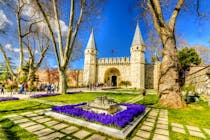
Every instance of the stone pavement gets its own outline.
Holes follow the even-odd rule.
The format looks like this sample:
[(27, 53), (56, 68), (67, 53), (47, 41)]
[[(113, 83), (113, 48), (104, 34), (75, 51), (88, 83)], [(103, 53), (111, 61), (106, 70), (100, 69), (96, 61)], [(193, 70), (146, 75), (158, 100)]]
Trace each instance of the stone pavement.
[[(35, 110), (35, 111), (18, 114), (12, 114), (8, 116), (5, 116), (21, 127), (30, 132), (38, 136), (38, 139), (43, 140), (47, 139), (47, 140), (64, 138), (65, 139), (79, 139), (98, 140), (111, 139), (111, 138), (90, 130), (79, 127), (62, 121), (56, 120), (45, 115), (42, 113), (46, 110)], [(204, 128), (200, 128), (195, 126), (185, 125), (173, 122), (169, 124), (168, 121), (168, 111), (161, 109), (153, 109), (149, 113), (145, 120), (140, 124), (140, 128), (136, 128), (138, 129), (134, 135), (135, 136), (129, 139), (136, 140), (143, 140), (147, 139), (158, 140), (170, 140), (169, 127), (173, 133), (177, 133), (184, 134), (182, 135), (188, 134), (194, 137), (205, 139), (210, 136), (210, 129)], [(18, 97), (22, 99), (28, 99), (30, 95), (37, 94), (41, 92), (35, 92), (33, 93), (29, 93), (25, 95), (23, 94), (14, 94), (7, 93), (3, 96), (7, 97), (10, 96)], [(60, 102), (55, 102), (38, 99), (30, 99), (30, 100), (46, 104), (53, 105), (66, 105)], [(140, 100), (144, 97), (141, 95), (137, 95), (136, 97), (128, 101), (130, 103), (134, 103)], [(4, 135), (0, 125), (0, 137)], [(46, 94), (46, 92), (42, 92), (42, 94)], [(96, 90), (99, 91), (101, 90)], [(103, 91), (106, 92), (108, 91)]]
[[(99, 140), (104, 140), (109, 138), (110, 139), (108, 136), (101, 135), (94, 132), (93, 131), (78, 127), (68, 123), (57, 120), (56, 120), (45, 115), (44, 116), (44, 112), (47, 110), (38, 110), (31, 112), (27, 112), (19, 114), (13, 114), (6, 116), (3, 117), (8, 118), (16, 124), (25, 129), (25, 130), (34, 134), (37, 135), (38, 139), (41, 140), (45, 140), (64, 139), (73, 139), (71, 140), (78, 139)], [(1, 128), (0, 130), (0, 136), (1, 134)]]
[(153, 109), (154, 110), (150, 111), (146, 119), (145, 120), (141, 125), (136, 132), (135, 136), (131, 139), (134, 140), (144, 140), (148, 139), (157, 140), (170, 140), (169, 127), (170, 125), (172, 129), (172, 132), (180, 133), (184, 135), (188, 133), (190, 136), (206, 139), (206, 135), (210, 137), (210, 129), (202, 128), (200, 128), (193, 126), (186, 125), (175, 123), (168, 124), (168, 112), (167, 110), (163, 110)]
[(174, 132), (185, 134), (188, 133), (192, 136), (201, 138), (206, 139), (205, 133), (210, 136), (210, 129), (202, 128), (201, 128), (194, 126), (185, 125), (177, 123), (171, 123), (173, 133)]
[[(69, 123), (54, 119), (48, 116), (44, 115), (45, 110), (37, 110), (30, 112), (26, 112), (19, 114), (13, 114), (3, 117), (8, 118), (16, 124), (28, 131), (38, 136), (38, 139), (41, 140), (66, 139), (76, 139), (99, 140), (104, 140), (106, 139), (111, 140), (112, 138), (97, 132), (70, 124)], [(184, 134), (182, 135), (188, 134), (192, 136), (205, 139), (210, 136), (210, 129), (203, 128), (199, 128), (194, 126), (185, 125), (177, 123), (173, 123), (169, 124), (168, 121), (168, 111), (161, 109), (152, 109), (146, 117), (145, 119), (140, 125), (135, 132), (133, 137), (128, 139), (135, 140), (144, 140), (148, 139), (155, 140), (170, 140), (169, 128), (171, 128), (172, 132), (179, 133)], [(0, 136), (4, 134), (1, 131), (1, 125), (0, 128)]]
[(143, 140), (147, 139), (158, 140), (169, 140), (169, 136), (168, 121), (168, 112), (167, 110), (163, 110), (153, 109), (148, 115), (146, 119), (143, 123), (140, 128), (132, 139), (133, 140)]

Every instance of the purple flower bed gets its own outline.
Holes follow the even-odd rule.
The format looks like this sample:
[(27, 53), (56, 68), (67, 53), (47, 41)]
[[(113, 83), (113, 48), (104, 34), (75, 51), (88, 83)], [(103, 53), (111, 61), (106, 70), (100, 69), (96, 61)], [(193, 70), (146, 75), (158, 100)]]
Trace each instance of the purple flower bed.
[(19, 100), (19, 98), (15, 97), (0, 97), (0, 102), (3, 101), (15, 100)]
[(29, 97), (34, 98), (38, 98), (43, 97), (56, 96), (61, 94), (37, 94)]
[(75, 94), (83, 92), (81, 91), (75, 91), (71, 92), (67, 92), (67, 94)]
[(80, 106), (82, 105), (86, 105), (86, 103), (81, 103), (83, 104), (69, 105), (52, 107), (52, 110), (56, 112), (71, 115), (69, 116), (79, 117), (91, 122), (98, 122), (105, 125), (111, 125), (117, 127), (123, 128), (141, 114), (145, 112), (145, 106), (141, 105), (131, 104), (120, 104), (128, 107), (127, 108), (127, 109), (121, 112), (111, 115), (103, 113), (99, 114), (92, 111), (83, 110)]

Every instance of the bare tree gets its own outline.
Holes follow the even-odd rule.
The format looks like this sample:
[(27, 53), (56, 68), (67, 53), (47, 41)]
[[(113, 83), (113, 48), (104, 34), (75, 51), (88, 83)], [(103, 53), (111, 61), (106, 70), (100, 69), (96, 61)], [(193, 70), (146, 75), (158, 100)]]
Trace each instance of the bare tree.
[[(185, 106), (186, 105), (183, 99), (181, 92), (180, 91), (179, 78), (178, 74), (179, 66), (177, 55), (178, 57), (177, 49), (178, 45), (177, 45), (175, 33), (177, 18), (180, 14), (182, 9), (187, 9), (185, 10), (189, 12), (189, 14), (192, 14), (192, 12), (197, 13), (197, 15), (200, 19), (200, 17), (205, 18), (206, 14), (200, 12), (201, 5), (200, 4), (200, 0), (178, 0), (174, 1), (170, 0), (144, 0), (145, 7), (152, 19), (154, 28), (157, 32), (162, 44), (163, 48), (162, 55), (161, 72), (159, 82), (159, 87), (158, 91), (159, 93), (160, 99), (158, 103), (159, 104), (163, 106), (175, 108), (181, 108)], [(164, 14), (162, 13), (165, 12)]]
[(24, 43), (27, 48), (29, 57), (28, 61), (29, 67), (28, 75), (27, 76), (27, 80), (29, 83), (29, 85), (33, 84), (33, 82), (35, 78), (35, 74), (36, 72), (40, 67), (44, 58), (46, 53), (48, 50), (50, 46), (50, 39), (44, 34), (38, 30), (37, 32), (31, 35), (27, 42), (24, 42)]
[[(54, 50), (55, 55), (58, 67), (59, 75), (60, 92), (65, 94), (67, 89), (67, 84), (66, 71), (68, 67), (70, 60), (72, 57), (72, 51), (75, 45), (74, 45), (79, 31), (81, 27), (81, 23), (83, 23), (86, 16), (87, 17), (89, 18), (91, 13), (96, 13), (97, 8), (99, 7), (98, 3), (102, 2), (98, 0), (81, 0), (79, 1), (71, 0), (70, 4), (69, 19), (69, 23), (68, 27), (67, 36), (62, 36), (60, 19), (59, 16), (59, 10), (58, 1), (56, 0), (52, 0), (53, 11), (54, 15), (53, 18), (56, 26), (55, 26), (57, 31), (58, 32), (54, 33), (54, 28), (51, 23), (52, 22), (52, 18), (48, 16), (47, 12), (43, 6), (44, 1), (39, 0), (35, 0), (35, 4), (37, 5), (38, 9), (42, 15), (49, 31), (49, 34), (53, 44)], [(58, 44), (56, 40), (56, 38), (58, 40)]]
[[(144, 8), (145, 9), (143, 10), (148, 12), (152, 19), (154, 28), (157, 32), (160, 39), (163, 47), (162, 56), (161, 70), (159, 82), (159, 90), (158, 88), (160, 98), (158, 104), (163, 106), (175, 108), (181, 108), (185, 106), (186, 105), (184, 101), (181, 93), (180, 90), (178, 71), (178, 65), (179, 67), (178, 60), (177, 45), (176, 43), (175, 30), (177, 18), (180, 14), (181, 9), (183, 9), (185, 3), (188, 4), (185, 2), (191, 2), (196, 4), (198, 8), (194, 10), (200, 11), (199, 10), (199, 0), (195, 1), (183, 0), (172, 1), (168, 0), (142, 0), (144, 1), (140, 1), (140, 6)], [(167, 13), (163, 14), (163, 11), (172, 7), (173, 7), (172, 10), (171, 9), (167, 11)], [(171, 16), (169, 13), (171, 12)], [(190, 5), (192, 4), (187, 3)]]
[(205, 46), (199, 45), (195, 45), (197, 46), (192, 46), (193, 49), (194, 47), (202, 59), (202, 63), (206, 65), (210, 65), (210, 48), (209, 48)]
[[(27, 80), (31, 83), (35, 77), (35, 73), (39, 68), (42, 62), (49, 47), (50, 43), (50, 41), (47, 35), (41, 33), (44, 31), (40, 31), (39, 27), (42, 22), (42, 20), (35, 11), (29, 12), (27, 12), (31, 10), (29, 9), (34, 9), (32, 4), (28, 1), (24, 0), (13, 0), (5, 1), (7, 0), (2, 0), (2, 2), (7, 8), (11, 13), (16, 15), (17, 31), (17, 35), (19, 43), (19, 64), (18, 69), (16, 74), (10, 65), (8, 57), (6, 51), (3, 47), (4, 46), (0, 46), (0, 50), (3, 55), (5, 61), (7, 65), (7, 67), (11, 75), (13, 80), (17, 80), (24, 76), (22, 75), (27, 76)], [(24, 64), (24, 60), (28, 64), (29, 68), (29, 72), (25, 73), (23, 69)], [(39, 46), (39, 49), (37, 49), (37, 46)], [(24, 51), (24, 49), (26, 50), (28, 51)], [(34, 40), (39, 40), (37, 41)]]
[(153, 30), (152, 30), (148, 33), (148, 37), (146, 38), (148, 38), (146, 42), (147, 46), (146, 44), (146, 49), (149, 53), (150, 59), (153, 64), (154, 62), (159, 60), (161, 56), (162, 52), (162, 48), (161, 44), (162, 45), (160, 40), (155, 31)]

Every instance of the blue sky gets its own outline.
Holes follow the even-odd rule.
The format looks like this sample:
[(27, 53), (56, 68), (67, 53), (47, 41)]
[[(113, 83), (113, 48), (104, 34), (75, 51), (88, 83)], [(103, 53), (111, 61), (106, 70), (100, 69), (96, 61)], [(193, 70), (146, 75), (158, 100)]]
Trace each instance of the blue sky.
[[(130, 47), (134, 33), (136, 25), (136, 18), (138, 15), (138, 11), (134, 7), (135, 0), (108, 0), (103, 11), (100, 16), (101, 21), (97, 25), (93, 25), (95, 37), (96, 44), (98, 51), (98, 58), (107, 57), (115, 57), (130, 56)], [(199, 21), (197, 17), (196, 18), (196, 13), (183, 12), (178, 18), (176, 28), (176, 33), (181, 36), (191, 45), (204, 45), (209, 47), (210, 31), (210, 20), (205, 20)], [(147, 39), (147, 34), (151, 28), (145, 25), (142, 19), (138, 19), (144, 41)], [(83, 42), (83, 49), (85, 49), (91, 30), (90, 28), (89, 30), (84, 32), (80, 37), (82, 38)], [(79, 69), (83, 69), (83, 63), (84, 59), (83, 58), (73, 63), (72, 62), (73, 68)], [(203, 5), (201, 5), (204, 11), (210, 7), (210, 3), (205, 0)], [(54, 59), (50, 59), (49, 62), (51, 66), (57, 65)], [(149, 57), (146, 51), (146, 57), (149, 61)], [(113, 55), (111, 50), (114, 49)], [(66, 12), (68, 12), (68, 8), (66, 8)], [(3, 59), (0, 57), (1, 61)]]
[[(98, 58), (105, 57), (112, 57), (130, 56), (130, 47), (134, 33), (136, 25), (137, 15), (138, 17), (138, 12), (134, 7), (132, 0), (109, 0), (101, 16), (103, 20), (100, 24), (95, 27), (95, 37), (96, 43), (98, 50)], [(209, 48), (210, 30), (210, 20), (203, 19), (199, 20), (196, 15), (196, 13), (183, 12), (177, 19), (176, 32), (179, 35), (184, 39), (191, 45), (204, 45)], [(142, 19), (138, 19), (144, 41), (146, 41), (149, 30), (145, 24)], [(73, 63), (75, 67), (79, 68), (83, 68), (83, 58), (79, 61)], [(87, 43), (90, 32), (84, 37), (84, 48)], [(204, 2), (203, 7), (207, 9), (210, 5), (208, 2)], [(146, 51), (146, 57), (149, 61), (149, 57)], [(115, 50), (113, 55), (111, 52), (113, 48)]]

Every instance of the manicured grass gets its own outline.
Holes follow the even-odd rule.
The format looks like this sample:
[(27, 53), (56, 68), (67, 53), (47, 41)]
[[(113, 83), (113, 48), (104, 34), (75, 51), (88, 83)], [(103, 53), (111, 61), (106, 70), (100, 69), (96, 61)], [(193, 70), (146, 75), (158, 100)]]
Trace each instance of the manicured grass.
[(32, 101), (23, 100), (19, 100), (17, 101), (7, 101), (0, 103), (0, 117), (4, 115), (5, 115), (13, 113), (18, 113), (30, 111), (38, 109), (50, 108), (52, 106), (47, 105)]
[(32, 140), (36, 140), (38, 139), (37, 136), (29, 132), (28, 132), (24, 129), (15, 124), (11, 121), (8, 119), (0, 118), (0, 139), (3, 140), (30, 140), (28, 139)]
[[(169, 123), (179, 123), (185, 125), (198, 126), (196, 127), (202, 128), (206, 128), (210, 129), (210, 107), (208, 107), (208, 104), (209, 103), (200, 101), (201, 102), (189, 104), (186, 108), (182, 109), (168, 109), (169, 121)], [(183, 139), (198, 140), (202, 140), (199, 138), (190, 136), (188, 132), (187, 133), (186, 135), (181, 134), (170, 131), (171, 140), (172, 139)], [(210, 136), (206, 138), (210, 140)], [(186, 126), (185, 129), (186, 131)]]
[(93, 100), (97, 97), (102, 96), (107, 96), (109, 98), (114, 98), (116, 102), (125, 102), (135, 97), (136, 95), (127, 94), (113, 93), (92, 93), (94, 92), (88, 93), (89, 92), (85, 93), (69, 94), (61, 95), (52, 97), (38, 98), (42, 100), (54, 101), (68, 103), (74, 104), (77, 103), (85, 102)]
[(119, 88), (115, 89), (111, 89), (108, 91), (118, 91), (121, 92), (119, 91), (126, 92), (140, 92), (140, 94), (143, 90), (143, 89), (129, 88)]
[(157, 103), (159, 98), (156, 94), (147, 94), (144, 98), (144, 99), (137, 102), (139, 104), (149, 105), (153, 105)]
[(8, 119), (1, 117), (10, 114), (16, 113), (20, 113), (29, 111), (33, 111), (39, 109), (43, 109), (52, 107), (48, 105), (47, 105), (32, 101), (20, 100), (16, 101), (7, 101), (0, 103), (0, 140), (37, 140), (37, 136), (29, 132), (15, 124), (11, 121)]
[(169, 113), (169, 121), (172, 122), (181, 123), (187, 125), (191, 125), (204, 128), (209, 128), (210, 130), (210, 106), (209, 108), (207, 102), (202, 102), (201, 100), (201, 102), (190, 104), (189, 104), (187, 108), (181, 109), (168, 109)]

